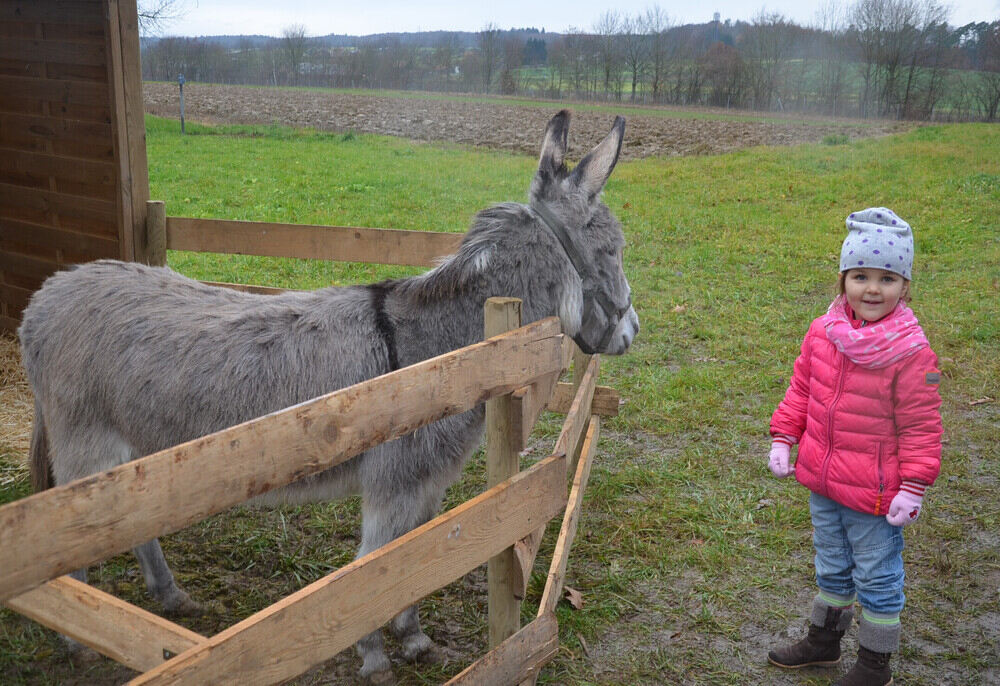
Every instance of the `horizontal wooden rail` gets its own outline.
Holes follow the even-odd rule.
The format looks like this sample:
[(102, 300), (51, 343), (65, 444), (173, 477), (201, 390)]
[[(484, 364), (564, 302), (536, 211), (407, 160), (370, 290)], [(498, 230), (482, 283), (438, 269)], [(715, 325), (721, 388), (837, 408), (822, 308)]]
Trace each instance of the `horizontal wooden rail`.
[[(516, 330), (157, 453), (0, 507), (0, 601), (19, 595), (51, 579), (106, 558), (152, 538), (170, 533), (287, 483), (334, 466), (371, 447), (405, 435), (438, 419), (466, 411), (494, 396), (509, 392), (561, 368), (563, 339), (558, 318), (551, 317)], [(22, 552), (27, 541), (33, 546), (30, 556)]]
[[(605, 417), (619, 415), (621, 399), (617, 390), (611, 387), (603, 386), (597, 386), (594, 390), (591, 407), (591, 414), (596, 414)], [(559, 383), (553, 391), (551, 398), (546, 409), (550, 411), (565, 414), (569, 412), (577, 389), (572, 383)]]
[(559, 647), (557, 619), (553, 613), (548, 613), (537, 618), (523, 627), (519, 631), (447, 682), (444, 686), (508, 686), (536, 678), (540, 667), (554, 657)]
[(131, 684), (271, 684), (287, 680), (340, 652), (368, 633), (382, 626), (401, 610), (471, 570), (530, 531), (552, 518), (565, 506), (565, 456), (551, 456), (493, 488), (284, 599), (134, 680)]
[(225, 288), (242, 292), (264, 295), (277, 295), (283, 293), (288, 292), (292, 289), (246, 284), (242, 284), (225, 282), (201, 281), (206, 285), (217, 287)]
[(289, 224), (177, 217), (168, 216), (166, 220), (166, 245), (167, 249), (230, 254), (238, 254), (418, 266), (433, 266), (439, 258), (456, 253), (464, 234), (426, 231)]
[(7, 606), (25, 616), (62, 633), (135, 670), (145, 671), (160, 665), (169, 657), (183, 652), (209, 639), (70, 577), (61, 577), (6, 602)]

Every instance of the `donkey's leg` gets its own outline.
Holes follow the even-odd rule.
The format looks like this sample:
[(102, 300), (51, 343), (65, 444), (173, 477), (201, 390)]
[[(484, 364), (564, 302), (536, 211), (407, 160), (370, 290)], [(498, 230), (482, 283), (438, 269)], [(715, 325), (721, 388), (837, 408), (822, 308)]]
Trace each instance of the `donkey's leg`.
[[(443, 660), (442, 650), (421, 630), (418, 612), (418, 605), (414, 604), (400, 612), (391, 622), (390, 627), (401, 646), (404, 659), (413, 662), (437, 663)], [(445, 489), (427, 483), (421, 492), (422, 497), (416, 502), (419, 520), (411, 529), (432, 519), (438, 511)]]
[[(444, 489), (433, 485), (416, 483), (409, 487), (387, 492), (379, 487), (366, 492), (362, 509), (362, 543), (357, 556), (363, 556), (429, 520), (437, 509)], [(359, 675), (375, 683), (384, 683), (392, 680), (391, 663), (386, 655), (381, 630), (376, 630), (358, 641), (356, 648), (363, 661)], [(411, 606), (399, 614), (392, 622), (392, 628), (402, 644), (405, 657), (410, 660), (420, 659), (425, 653), (437, 651), (436, 647), (420, 628), (416, 606)]]
[(168, 613), (180, 615), (196, 615), (201, 613), (201, 606), (192, 600), (188, 594), (177, 586), (172, 573), (167, 564), (158, 540), (155, 538), (132, 549), (138, 559), (149, 593), (158, 601)]
[[(140, 455), (119, 433), (98, 423), (83, 426), (69, 425), (63, 426), (59, 420), (70, 413), (60, 412), (48, 415), (57, 417), (57, 421), (49, 421), (52, 468), (56, 483), (61, 484), (101, 471), (108, 470), (135, 459)], [(161, 603), (167, 612), (182, 614), (196, 614), (201, 610), (182, 589), (177, 587), (157, 540), (153, 539), (132, 549), (137, 558), (150, 594)], [(75, 578), (86, 581), (86, 568), (73, 574)]]

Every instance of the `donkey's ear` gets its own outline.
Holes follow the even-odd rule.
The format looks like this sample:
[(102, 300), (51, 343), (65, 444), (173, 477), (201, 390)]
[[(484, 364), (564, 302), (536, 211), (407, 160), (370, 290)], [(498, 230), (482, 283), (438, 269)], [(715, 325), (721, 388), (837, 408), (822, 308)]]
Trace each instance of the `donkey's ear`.
[(605, 138), (586, 155), (574, 169), (567, 181), (585, 191), (591, 199), (600, 193), (618, 161), (624, 134), (625, 120), (622, 116), (617, 116), (610, 132)]
[(548, 123), (543, 140), (538, 167), (538, 174), (544, 183), (558, 179), (564, 168), (564, 163), (567, 146), (567, 141), (570, 118), (570, 111), (561, 109)]

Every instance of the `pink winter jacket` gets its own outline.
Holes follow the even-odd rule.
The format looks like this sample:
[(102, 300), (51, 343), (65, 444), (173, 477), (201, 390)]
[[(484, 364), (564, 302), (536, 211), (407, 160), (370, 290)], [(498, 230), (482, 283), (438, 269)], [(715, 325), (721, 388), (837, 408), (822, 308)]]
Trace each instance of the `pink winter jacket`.
[(940, 414), (939, 373), (936, 356), (928, 346), (882, 369), (869, 369), (853, 363), (829, 341), (819, 317), (806, 333), (787, 393), (773, 415), (770, 427), (771, 435), (783, 434), (799, 440), (795, 471), (797, 480), (809, 489), (858, 511), (884, 516), (903, 479), (933, 484), (940, 470), (942, 428)]

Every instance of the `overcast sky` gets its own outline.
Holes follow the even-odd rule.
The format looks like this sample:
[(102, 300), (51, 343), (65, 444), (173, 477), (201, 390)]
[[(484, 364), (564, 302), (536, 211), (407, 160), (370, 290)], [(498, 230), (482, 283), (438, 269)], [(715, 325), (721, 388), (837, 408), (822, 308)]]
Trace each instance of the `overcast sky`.
[[(478, 31), (490, 22), (503, 29), (515, 27), (534, 27), (560, 33), (571, 27), (588, 31), (609, 8), (630, 16), (640, 13), (654, 3), (643, 0), (494, 0), (488, 3), (469, 0), (373, 0), (349, 2), (336, 0), (178, 0), (183, 16), (167, 25), (160, 35), (183, 35), (258, 34), (279, 36), (285, 27), (301, 23), (312, 36), (336, 34), (366, 35), (375, 33), (438, 30)], [(765, 3), (754, 0), (710, 0), (706, 3), (668, 1), (658, 3), (675, 24), (710, 22), (714, 12), (719, 12), (722, 19), (749, 21), (763, 9), (770, 13), (779, 13), (802, 25), (815, 24), (817, 10), (830, 0), (771, 0)], [(974, 21), (991, 21), (1000, 18), (1000, 0), (952, 0), (950, 24), (961, 25)], [(852, 4), (850, 0), (842, 0), (841, 4)]]

